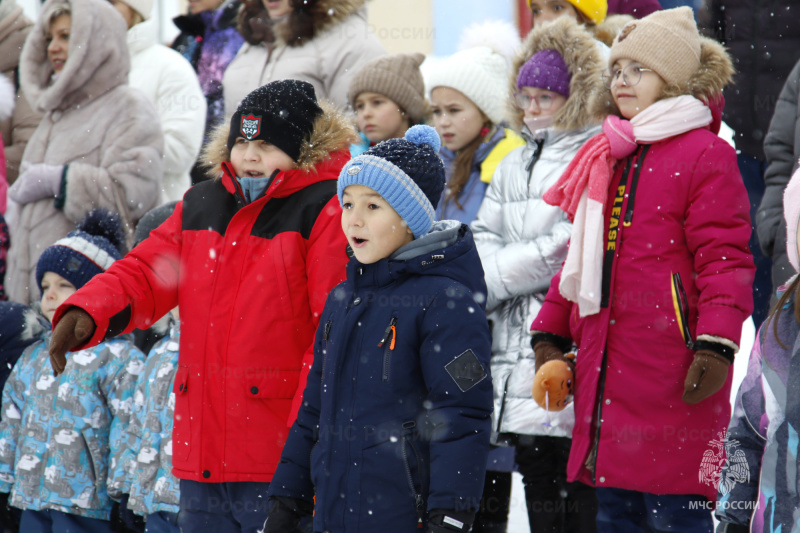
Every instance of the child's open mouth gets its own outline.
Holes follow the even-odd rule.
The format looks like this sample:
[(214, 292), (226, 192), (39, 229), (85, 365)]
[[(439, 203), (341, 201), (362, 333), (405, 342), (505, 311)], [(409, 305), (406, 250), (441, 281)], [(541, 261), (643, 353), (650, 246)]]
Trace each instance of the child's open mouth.
[(362, 246), (367, 240), (362, 238), (353, 237), (352, 240), (355, 246), (358, 247)]
[(254, 171), (248, 171), (244, 173), (246, 177), (256, 178), (260, 178), (264, 177), (264, 174), (260, 172)]

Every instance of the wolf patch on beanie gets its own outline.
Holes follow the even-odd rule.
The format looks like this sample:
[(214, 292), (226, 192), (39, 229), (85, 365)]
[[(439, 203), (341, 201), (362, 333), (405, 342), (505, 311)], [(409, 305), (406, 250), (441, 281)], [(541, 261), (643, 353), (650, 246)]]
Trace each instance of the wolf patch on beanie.
[(438, 154), (441, 144), (440, 138), (433, 127), (418, 124), (408, 130), (403, 138), (386, 140), (376, 145), (347, 163), (341, 171), (337, 185), (339, 201), (342, 205), (344, 189), (350, 185), (364, 185), (376, 191), (387, 201), (406, 223), (416, 239), (426, 235), (433, 224), (436, 208), (445, 185), (445, 167)]
[(279, 148), (294, 160), (298, 160), (303, 142), (310, 137), (315, 119), (323, 113), (318, 103), (313, 85), (304, 81), (288, 79), (270, 82), (254, 90), (244, 98), (231, 118), (227, 145), (229, 152), (239, 136), (251, 141), (256, 139), (265, 141)]
[(125, 252), (124, 245), (124, 233), (120, 216), (107, 210), (98, 208), (88, 213), (75, 230), (46, 249), (37, 261), (36, 278), (40, 291), (43, 276), (47, 272), (54, 272), (79, 289), (96, 275), (105, 271), (117, 260), (122, 258)]

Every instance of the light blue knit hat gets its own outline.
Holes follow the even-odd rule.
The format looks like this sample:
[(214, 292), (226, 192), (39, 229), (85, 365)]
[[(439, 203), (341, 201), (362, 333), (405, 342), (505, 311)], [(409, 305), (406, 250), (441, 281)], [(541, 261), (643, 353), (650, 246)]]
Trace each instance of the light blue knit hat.
[(434, 128), (424, 125), (417, 125), (407, 130), (404, 138), (392, 139), (380, 143), (348, 162), (341, 171), (338, 182), (338, 196), (341, 205), (345, 188), (350, 185), (364, 185), (376, 191), (387, 201), (406, 223), (416, 239), (426, 235), (432, 226), (435, 216), (435, 211), (445, 185), (445, 167), (438, 154), (441, 144), (440, 138)]

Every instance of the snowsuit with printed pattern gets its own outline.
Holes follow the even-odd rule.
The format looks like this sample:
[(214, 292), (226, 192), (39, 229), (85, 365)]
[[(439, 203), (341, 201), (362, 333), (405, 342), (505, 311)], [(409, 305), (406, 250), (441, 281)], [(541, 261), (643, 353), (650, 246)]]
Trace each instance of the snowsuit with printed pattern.
[(107, 487), (107, 476), (114, 467), (111, 460), (124, 443), (124, 430), (130, 421), (136, 381), (144, 366), (144, 355), (128, 340), (117, 338), (72, 354), (63, 373), (54, 378), (48, 351), (50, 334), (44, 340), (28, 347), (16, 364), (3, 390), (2, 401), (3, 420), (0, 424), (0, 492), (11, 492), (10, 504), (21, 509), (38, 510), (51, 509), (96, 519), (109, 520), (111, 513), (112, 497), (120, 497)]

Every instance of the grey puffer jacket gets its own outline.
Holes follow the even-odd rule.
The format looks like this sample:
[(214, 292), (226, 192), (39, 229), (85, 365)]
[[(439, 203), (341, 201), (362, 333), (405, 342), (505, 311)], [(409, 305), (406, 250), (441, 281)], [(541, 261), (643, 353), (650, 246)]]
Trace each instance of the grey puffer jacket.
[(516, 91), (516, 76), (525, 61), (540, 50), (555, 49), (563, 56), (572, 74), (569, 100), (555, 115), (553, 127), (531, 133), (523, 124), (522, 110), (511, 106), (513, 125), (520, 127), (527, 144), (510, 152), (497, 167), (472, 229), (485, 272), (488, 293), (486, 309), (492, 325), (493, 340), (491, 366), (495, 403), (493, 432), (571, 437), (574, 418), (572, 405), (560, 412), (548, 412), (536, 405), (531, 392), (535, 372), (529, 332), (553, 277), (559, 270), (566, 255), (572, 227), (562, 210), (543, 201), (542, 196), (559, 178), (581, 146), (601, 130), (586, 111), (587, 103), (603, 91), (600, 73), (604, 63), (601, 51), (592, 37), (576, 24), (564, 18), (530, 33), (513, 65), (510, 94)]
[(786, 223), (784, 218), (783, 201), (784, 191), (792, 175), (797, 168), (800, 155), (800, 62), (798, 62), (787, 79), (780, 94), (764, 144), (768, 167), (764, 176), (766, 189), (756, 216), (756, 228), (760, 245), (765, 255), (772, 258), (772, 275), (773, 293), (791, 277), (796, 273), (788, 259), (786, 247)]

